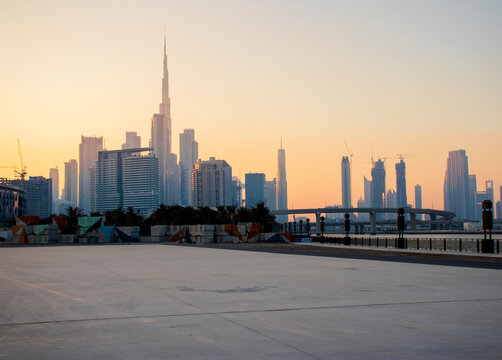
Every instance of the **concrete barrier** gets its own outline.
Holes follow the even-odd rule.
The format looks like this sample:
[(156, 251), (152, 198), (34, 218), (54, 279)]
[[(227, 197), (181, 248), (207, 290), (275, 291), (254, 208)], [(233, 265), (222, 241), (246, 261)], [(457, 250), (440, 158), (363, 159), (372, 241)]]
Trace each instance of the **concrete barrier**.
[(154, 225), (150, 227), (151, 231), (151, 234), (152, 236), (165, 237), (167, 232), (167, 225)]

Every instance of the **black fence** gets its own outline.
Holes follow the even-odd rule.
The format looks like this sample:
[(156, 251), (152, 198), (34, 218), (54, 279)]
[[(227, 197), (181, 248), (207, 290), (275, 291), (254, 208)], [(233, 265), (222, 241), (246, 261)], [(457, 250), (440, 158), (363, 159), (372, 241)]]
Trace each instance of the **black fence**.
[[(483, 239), (448, 238), (411, 238), (404, 238), (404, 249), (420, 250), (439, 251), (452, 252), (479, 253), (483, 252)], [(373, 247), (382, 248), (394, 248), (398, 249), (398, 238), (376, 237), (352, 237), (348, 238), (342, 237), (313, 237), (311, 242), (318, 243), (324, 243), (337, 244), (349, 246)], [(500, 254), (500, 247), (499, 240), (495, 238), (493, 245), (493, 253)]]

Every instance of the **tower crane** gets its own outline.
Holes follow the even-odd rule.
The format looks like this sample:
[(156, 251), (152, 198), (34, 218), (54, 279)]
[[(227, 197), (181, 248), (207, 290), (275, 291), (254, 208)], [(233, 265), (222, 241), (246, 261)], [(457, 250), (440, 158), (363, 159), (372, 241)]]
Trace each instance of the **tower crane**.
[(397, 154), (398, 159), (404, 161), (405, 158), (411, 158), (416, 156), (413, 154)]
[(17, 166), (13, 165), (14, 166), (0, 166), (0, 168), (7, 168), (14, 169), (14, 173), (18, 175), (19, 176), (21, 180), (25, 180), (26, 174), (27, 176), (26, 165), (25, 167), (23, 161), (22, 157), (21, 148), (19, 139), (17, 139), (18, 151), (20, 159), (21, 165), (21, 170), (19, 171), (17, 170)]
[(21, 180), (25, 180), (26, 174), (27, 176), (26, 166), (24, 166), (21, 149), (19, 138), (17, 138), (17, 142), (19, 155), (20, 159), (21, 167), (21, 171), (17, 171), (17, 169), (15, 169), (15, 172), (19, 175)]

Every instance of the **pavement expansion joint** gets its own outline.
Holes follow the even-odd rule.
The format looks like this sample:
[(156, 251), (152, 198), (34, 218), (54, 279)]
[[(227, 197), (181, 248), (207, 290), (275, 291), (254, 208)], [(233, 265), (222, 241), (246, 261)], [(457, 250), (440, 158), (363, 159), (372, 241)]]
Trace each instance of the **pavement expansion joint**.
[[(56, 323), (90, 322), (97, 321), (124, 320), (161, 318), (174, 317), (182, 317), (212, 315), (222, 317), (226, 315), (276, 312), (302, 311), (309, 310), (318, 310), (341, 309), (352, 308), (375, 307), (430, 304), (447, 303), (480, 302), (502, 301), (502, 298), (491, 298), (481, 299), (464, 299), (442, 300), (417, 301), (409, 302), (394, 302), (380, 303), (358, 304), (323, 306), (298, 307), (248, 310), (220, 311), (215, 312), (209, 311), (205, 311), (190, 313), (168, 314), (144, 315), (107, 317), (74, 319), (51, 320), (31, 322), (7, 323), (0, 323), (0, 327), (21, 326), (40, 325)], [(234, 321), (225, 318), (225, 320)]]

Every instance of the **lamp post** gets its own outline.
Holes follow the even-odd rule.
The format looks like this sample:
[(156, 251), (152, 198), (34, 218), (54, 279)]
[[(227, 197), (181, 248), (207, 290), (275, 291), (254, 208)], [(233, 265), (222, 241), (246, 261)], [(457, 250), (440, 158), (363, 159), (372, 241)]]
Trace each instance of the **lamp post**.
[[(494, 242), (492, 238), (493, 220), (492, 204), (491, 200), (485, 200), (482, 202), (483, 216), (483, 222), (484, 238), (482, 242), (482, 253), (494, 253)], [(490, 238), (487, 239), (487, 230)]]
[(350, 214), (348, 213), (347, 212), (344, 216), (344, 227), (346, 235), (344, 239), (344, 245), (351, 245), (351, 241), (349, 236), (350, 228)]
[(398, 214), (397, 220), (398, 236), (398, 242), (397, 247), (400, 249), (404, 249), (405, 247), (404, 230), (405, 226), (404, 209), (405, 208), (399, 208), (397, 212)]

